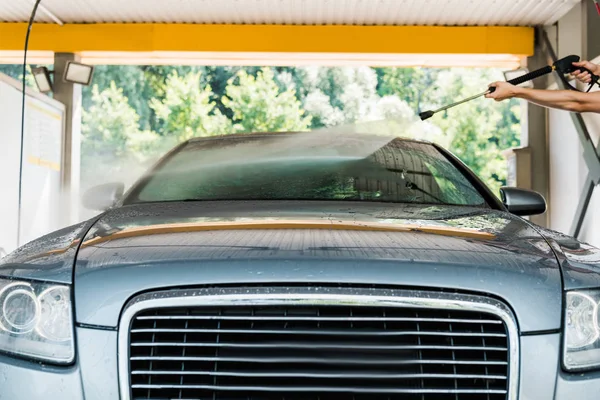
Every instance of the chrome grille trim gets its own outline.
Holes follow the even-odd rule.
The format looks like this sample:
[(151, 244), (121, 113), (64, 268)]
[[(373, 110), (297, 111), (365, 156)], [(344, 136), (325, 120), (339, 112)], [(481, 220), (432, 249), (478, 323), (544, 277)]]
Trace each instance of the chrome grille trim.
[[(516, 400), (518, 396), (519, 374), (519, 345), (518, 326), (511, 310), (504, 303), (488, 297), (441, 292), (375, 289), (339, 288), (254, 288), (179, 290), (164, 291), (142, 294), (132, 299), (125, 307), (119, 324), (118, 343), (118, 362), (121, 400), (131, 400), (130, 374), (136, 372), (129, 370), (130, 355), (129, 338), (131, 325), (137, 314), (146, 309), (177, 307), (238, 306), (329, 306), (423, 308), (442, 310), (472, 311), (494, 314), (504, 322), (508, 336), (508, 390), (452, 389), (420, 389), (414, 390), (402, 388), (395, 393), (475, 393), (506, 394), (506, 400)], [(212, 385), (187, 385), (189, 389), (230, 390), (226, 386)], [(339, 390), (331, 387), (298, 387), (296, 391), (321, 391), (326, 392)], [(497, 324), (496, 320), (469, 320), (453, 319), (452, 322), (460, 323)], [(248, 387), (246, 390), (277, 391), (282, 389), (277, 387)], [(272, 359), (248, 358), (239, 362), (277, 362)], [(367, 318), (353, 317), (344, 321), (381, 321), (381, 318)], [(397, 318), (403, 321), (438, 321), (434, 318)], [(244, 320), (282, 320), (275, 317), (243, 317)], [(410, 360), (409, 363), (420, 364), (434, 363), (436, 360)], [(506, 365), (505, 362), (490, 361), (476, 363), (484, 365)], [(165, 387), (165, 385), (135, 385), (139, 388)], [(218, 361), (220, 357), (197, 357), (207, 361)], [(413, 349), (422, 348), (433, 348), (441, 346), (409, 346)], [(193, 316), (202, 319), (219, 319), (216, 317)], [(308, 320), (323, 320), (320, 318), (307, 318), (293, 317)], [(336, 361), (323, 359), (322, 363), (331, 363)], [(185, 385), (173, 385), (177, 388), (186, 388)], [(234, 321), (237, 317), (225, 317)], [(496, 351), (507, 351), (503, 347)], [(449, 378), (454, 379), (454, 374), (450, 374)], [(408, 360), (398, 360), (399, 364)], [(460, 365), (462, 361), (457, 361), (455, 365)], [(454, 345), (453, 350), (460, 350)], [(485, 347), (486, 351), (494, 349)], [(369, 389), (373, 393), (377, 392)]]
[[(285, 319), (278, 317), (266, 317), (252, 316), (246, 317), (224, 316), (217, 317), (215, 316), (138, 316), (136, 320), (179, 320), (183, 319), (196, 320), (210, 320), (257, 321), (279, 321)], [(426, 318), (400, 318), (386, 317), (385, 320), (392, 322), (439, 322), (462, 323), (469, 323), (474, 324), (473, 320), (463, 319), (448, 319)], [(322, 317), (318, 318), (310, 317), (286, 317), (285, 320), (304, 321), (337, 321), (341, 318)], [(343, 319), (346, 321), (378, 321), (382, 318), (364, 317), (349, 317)], [(477, 320), (477, 324), (500, 324), (500, 321), (492, 320)]]
[(424, 377), (431, 378), (471, 379), (495, 379), (504, 380), (507, 378), (502, 375), (476, 375), (454, 374), (372, 374), (357, 374), (347, 373), (343, 374), (319, 373), (300, 374), (288, 373), (259, 373), (237, 372), (192, 371), (149, 371), (135, 370), (131, 372), (134, 375), (138, 374), (163, 375), (177, 375), (181, 374), (186, 375), (228, 376), (261, 377), (306, 377), (304, 376), (324, 378), (355, 377), (377, 379), (385, 378), (404, 379), (411, 379)]
[[(185, 345), (188, 347), (227, 347), (234, 348), (238, 347), (247, 348), (271, 349), (284, 348), (307, 349), (335, 349), (340, 350), (358, 348), (356, 349), (377, 350), (384, 350), (388, 349), (393, 350), (473, 350), (498, 351), (506, 351), (507, 349), (503, 347), (487, 347), (465, 346), (373, 346), (355, 345), (351, 346), (345, 345), (328, 345), (298, 344), (284, 343), (286, 344), (249, 344), (227, 343), (197, 343)], [(179, 357), (131, 357), (132, 360), (179, 360)]]
[[(242, 363), (275, 363), (298, 362), (305, 362), (310, 361), (314, 363), (319, 362), (313, 358), (309, 359), (293, 358), (271, 358), (267, 359), (263, 358), (253, 358), (209, 357), (196, 357), (195, 360), (204, 361), (232, 361)], [(396, 365), (429, 364), (436, 364), (441, 363), (461, 365), (507, 365), (507, 362), (501, 361), (473, 361), (449, 360), (397, 360), (394, 362), (387, 362), (386, 364)], [(329, 358), (321, 360), (324, 363), (331, 363), (335, 364), (343, 361), (346, 363), (351, 363), (351, 360), (338, 360)], [(358, 363), (375, 364), (380, 364), (381, 361), (362, 360), (354, 362)]]
[[(352, 388), (352, 392), (357, 393), (378, 394), (376, 393), (388, 394), (431, 393), (474, 394), (505, 394), (507, 390), (491, 390), (469, 389), (389, 389), (379, 390), (375, 388), (362, 389), (360, 388)], [(219, 390), (224, 391), (251, 391), (258, 390), (268, 392), (279, 392), (290, 389), (290, 387), (264, 386), (241, 386), (233, 388), (229, 386), (211, 385), (144, 385), (140, 384), (131, 386), (138, 389), (161, 389), (168, 388), (181, 389), (179, 388), (188, 389)], [(306, 386), (300, 386), (292, 388), (296, 392), (319, 392), (324, 393), (331, 392), (335, 393), (347, 388)]]
[[(374, 336), (409, 336), (413, 335), (422, 336), (457, 336), (480, 337), (507, 337), (503, 334), (493, 333), (450, 332), (429, 332), (417, 331), (411, 332), (407, 331), (397, 332), (382, 332), (378, 331), (368, 332), (369, 331), (361, 332), (327, 331), (322, 330), (318, 331), (314, 331), (294, 330), (290, 329), (285, 331), (271, 330), (244, 330), (238, 329), (234, 330), (226, 329), (185, 329), (151, 328), (149, 329), (132, 329), (129, 333), (151, 333), (155, 332), (160, 333), (222, 333), (234, 334), (236, 333), (243, 334), (260, 334), (293, 335), (301, 334), (306, 335), (311, 335), (356, 336), (360, 336), (365, 335)], [(140, 345), (139, 343), (134, 345)], [(156, 345), (154, 342), (152, 345)]]

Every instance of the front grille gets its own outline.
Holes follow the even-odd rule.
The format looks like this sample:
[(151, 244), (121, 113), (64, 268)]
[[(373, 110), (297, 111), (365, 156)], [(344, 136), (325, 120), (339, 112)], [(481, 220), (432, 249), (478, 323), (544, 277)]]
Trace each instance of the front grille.
[(453, 400), (506, 399), (509, 388), (509, 338), (506, 324), (498, 315), (486, 312), (411, 306), (406, 307), (372, 306), (360, 304), (328, 305), (321, 301), (317, 304), (201, 305), (143, 309), (132, 316), (128, 337), (129, 345), (129, 395), (134, 399), (354, 399)]

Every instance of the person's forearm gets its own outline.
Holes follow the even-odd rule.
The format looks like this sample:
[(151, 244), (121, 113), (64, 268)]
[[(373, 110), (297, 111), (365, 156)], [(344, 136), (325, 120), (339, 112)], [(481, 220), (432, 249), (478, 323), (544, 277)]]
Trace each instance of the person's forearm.
[(593, 101), (598, 99), (597, 94), (588, 94), (580, 92), (567, 90), (541, 90), (517, 87), (515, 90), (515, 97), (527, 100), (538, 105), (546, 107), (553, 108), (575, 112), (585, 112), (589, 111), (596, 112), (600, 112), (600, 101)]

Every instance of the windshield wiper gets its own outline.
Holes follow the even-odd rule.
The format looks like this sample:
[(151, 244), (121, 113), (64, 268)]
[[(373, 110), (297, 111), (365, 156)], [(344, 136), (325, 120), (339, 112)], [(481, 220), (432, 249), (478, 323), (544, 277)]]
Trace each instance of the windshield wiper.
[(407, 180), (406, 187), (409, 189), (415, 190), (420, 192), (428, 196), (429, 196), (438, 202), (443, 205), (450, 205), (450, 204), (435, 196), (429, 192), (419, 187), (414, 183)]

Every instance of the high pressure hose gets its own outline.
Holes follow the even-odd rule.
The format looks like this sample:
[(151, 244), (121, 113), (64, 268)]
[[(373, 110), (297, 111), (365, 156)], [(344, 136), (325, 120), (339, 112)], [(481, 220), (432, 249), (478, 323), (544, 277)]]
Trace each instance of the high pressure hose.
[[(508, 81), (507, 82), (515, 86), (537, 78), (553, 72), (554, 68), (553, 66), (547, 66), (536, 70), (535, 70), (524, 75), (513, 79)], [(492, 86), (489, 90), (490, 93), (494, 92), (496, 88)]]
[(25, 120), (26, 91), (27, 54), (28, 52), (29, 39), (33, 23), (41, 0), (36, 0), (31, 13), (27, 28), (24, 47), (24, 52), (22, 74), (22, 99), (21, 122), (20, 152), (19, 165), (18, 203), (17, 228), (17, 243), (20, 239), (21, 229), (22, 188), (24, 153)]

